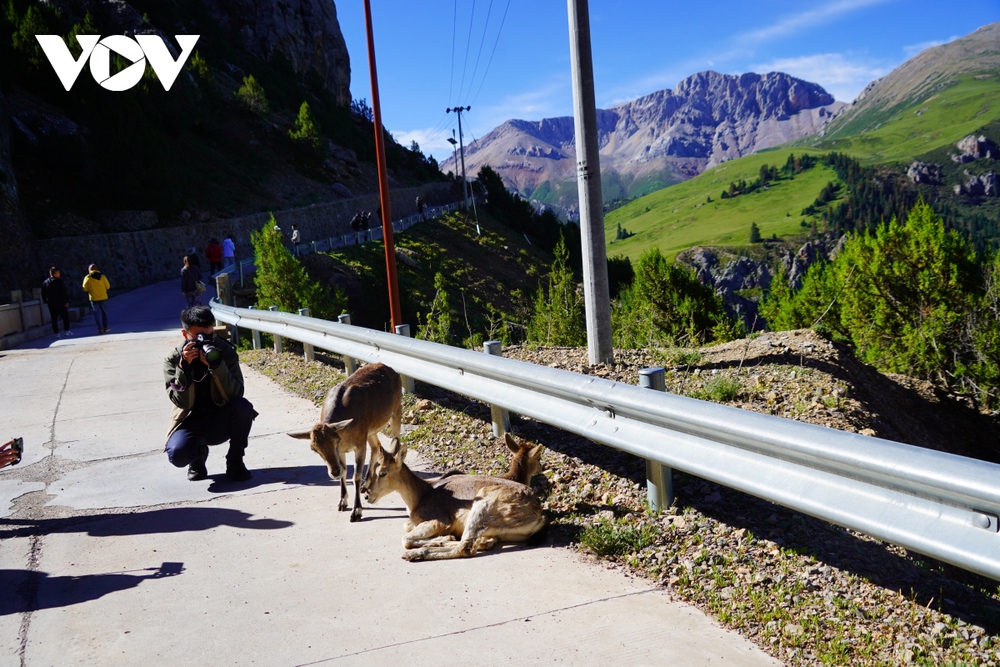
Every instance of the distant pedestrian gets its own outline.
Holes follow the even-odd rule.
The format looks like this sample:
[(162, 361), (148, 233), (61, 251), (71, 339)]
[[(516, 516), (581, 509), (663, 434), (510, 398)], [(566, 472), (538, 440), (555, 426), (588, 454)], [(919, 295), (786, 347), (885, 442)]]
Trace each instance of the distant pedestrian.
[(82, 285), (83, 290), (88, 293), (94, 312), (94, 316), (98, 334), (107, 333), (110, 329), (105, 305), (108, 298), (108, 291), (111, 287), (107, 277), (100, 272), (95, 264), (91, 264), (88, 268), (89, 273), (85, 278)]
[(190, 255), (183, 258), (184, 265), (181, 271), (181, 292), (187, 300), (188, 308), (203, 305), (201, 301), (200, 295), (205, 289), (200, 269), (192, 263)]
[(235, 245), (231, 236), (226, 236), (222, 244), (222, 253), (224, 266), (227, 267), (231, 266), (235, 264)]
[(291, 227), (292, 232), (290, 241), (291, 240), (293, 251), (296, 256), (298, 255), (298, 247), (301, 241), (301, 235), (299, 230), (296, 225), (293, 224)]
[(222, 262), (223, 256), (223, 249), (216, 238), (211, 238), (209, 244), (206, 249), (206, 258), (208, 259), (210, 267), (210, 273), (213, 274), (219, 271), (223, 268)]
[(425, 220), (424, 219), (424, 215), (425, 205), (421, 197), (417, 195), (415, 202), (417, 210), (418, 215), (421, 221)]
[(200, 259), (197, 249), (193, 245), (186, 250), (185, 255), (190, 258), (190, 263), (200, 269), (201, 268)]
[(68, 307), (69, 306), (68, 291), (62, 279), (60, 270), (56, 267), (52, 267), (49, 271), (49, 278), (43, 282), (41, 295), (43, 300), (48, 306), (53, 332), (59, 337), (63, 336), (59, 331), (58, 320), (63, 319), (65, 335), (69, 336), (73, 335), (70, 326)]

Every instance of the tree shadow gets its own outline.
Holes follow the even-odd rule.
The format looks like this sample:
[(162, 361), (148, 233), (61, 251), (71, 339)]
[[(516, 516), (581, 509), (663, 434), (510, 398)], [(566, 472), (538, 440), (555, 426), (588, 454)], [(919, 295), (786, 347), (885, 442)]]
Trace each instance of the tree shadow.
[(73, 576), (51, 576), (44, 572), (14, 569), (0, 569), (0, 591), (4, 592), (0, 599), (0, 616), (70, 606), (98, 599), (108, 594), (132, 588), (147, 580), (158, 579), (179, 575), (184, 569), (182, 563), (165, 562), (159, 567), (146, 568), (140, 571), (146, 574), (118, 573), (107, 573)]
[(233, 509), (197, 506), (160, 509), (143, 512), (115, 514), (111, 513), (95, 514), (53, 519), (18, 519), (0, 518), (0, 538), (44, 535), (56, 532), (80, 532), (96, 537), (104, 537), (205, 531), (221, 526), (255, 530), (274, 530), (293, 526), (293, 522), (266, 518), (254, 519), (252, 514)]
[(224, 473), (213, 474), (208, 477), (212, 481), (207, 490), (212, 493), (227, 493), (254, 488), (267, 484), (282, 483), (288, 485), (311, 486), (324, 486), (339, 485), (339, 480), (330, 480), (325, 464), (312, 466), (293, 466), (274, 468), (252, 469), (253, 476), (250, 480), (239, 482), (229, 480)]

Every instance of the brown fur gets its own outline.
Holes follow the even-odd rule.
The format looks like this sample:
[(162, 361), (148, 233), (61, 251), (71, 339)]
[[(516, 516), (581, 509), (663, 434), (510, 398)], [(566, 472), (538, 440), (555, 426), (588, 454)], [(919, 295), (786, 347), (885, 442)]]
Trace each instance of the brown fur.
[(376, 433), (389, 422), (394, 438), (399, 436), (401, 421), (401, 378), (392, 368), (380, 363), (364, 365), (343, 382), (330, 389), (321, 410), (320, 421), (309, 430), (287, 433), (291, 437), (310, 440), (310, 447), (326, 462), (330, 479), (340, 479), (341, 487), (340, 511), (347, 511), (346, 471), (346, 453), (353, 450), (355, 463), (354, 479), (355, 495), (351, 521), (357, 521), (362, 517), (361, 496), (361, 480), (363, 475), (368, 445), (375, 451), (379, 446)]
[(507, 446), (513, 453), (508, 472), (503, 475), (504, 479), (515, 481), (530, 486), (531, 479), (542, 471), (541, 457), (545, 449), (543, 445), (533, 446), (523, 441), (518, 441), (509, 433), (505, 433), (504, 439)]
[(432, 484), (414, 475), (404, 463), (406, 448), (394, 437), (391, 452), (380, 446), (373, 450), (371, 469), (362, 487), (370, 504), (394, 491), (400, 494), (410, 513), (403, 542), (405, 560), (436, 560), (473, 556), (479, 551), (489, 549), (499, 541), (523, 542), (545, 525), (540, 501), (532, 489), (524, 484), (497, 477), (464, 475), (452, 475)]

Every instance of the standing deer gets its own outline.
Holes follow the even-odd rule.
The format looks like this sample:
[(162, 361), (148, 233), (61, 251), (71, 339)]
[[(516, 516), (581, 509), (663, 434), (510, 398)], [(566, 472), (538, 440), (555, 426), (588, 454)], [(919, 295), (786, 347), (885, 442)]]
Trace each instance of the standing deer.
[(294, 438), (310, 440), (310, 447), (327, 463), (329, 478), (341, 480), (341, 495), (338, 511), (344, 511), (348, 509), (346, 482), (347, 473), (346, 452), (353, 451), (355, 463), (354, 480), (355, 490), (354, 505), (350, 521), (355, 522), (362, 518), (361, 483), (369, 443), (374, 454), (380, 447), (376, 433), (389, 422), (393, 436), (399, 437), (401, 422), (401, 378), (393, 369), (381, 363), (364, 365), (343, 382), (332, 388), (328, 393), (321, 409), (320, 421), (309, 430), (287, 433)]
[(410, 512), (403, 539), (404, 559), (410, 561), (447, 559), (472, 556), (480, 551), (490, 549), (499, 541), (521, 542), (526, 540), (546, 525), (540, 501), (532, 489), (523, 484), (497, 477), (464, 475), (451, 475), (432, 484), (416, 476), (404, 463), (406, 447), (393, 437), (391, 451), (373, 445), (372, 463), (363, 487), (367, 502), (374, 503), (389, 493), (398, 492)]

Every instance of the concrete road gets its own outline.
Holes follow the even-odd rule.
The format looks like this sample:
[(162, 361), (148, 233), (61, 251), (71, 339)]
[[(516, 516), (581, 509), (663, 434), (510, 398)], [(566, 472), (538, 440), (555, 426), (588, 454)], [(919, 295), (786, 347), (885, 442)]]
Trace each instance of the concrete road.
[[(110, 299), (111, 333), (98, 337), (91, 321), (69, 339), (43, 338), (20, 348), (0, 352), (0, 437), (24, 436), (25, 461), (0, 473), (0, 665), (381, 665), (525, 665), (778, 665), (758, 648), (647, 581), (631, 579), (561, 548), (507, 546), (471, 559), (413, 564), (400, 559), (405, 508), (396, 494), (365, 510), (364, 521), (352, 525), (336, 508), (339, 490), (307, 443), (284, 435), (313, 423), (319, 410), (256, 373), (246, 370), (248, 397), (259, 411), (245, 460), (255, 475), (249, 483), (235, 484), (225, 480), (225, 445), (211, 449), (208, 479), (192, 483), (161, 451), (170, 408), (162, 385), (161, 360), (179, 341), (178, 314), (184, 303), (173, 280)], [(413, 467), (423, 464), (411, 453)]]

